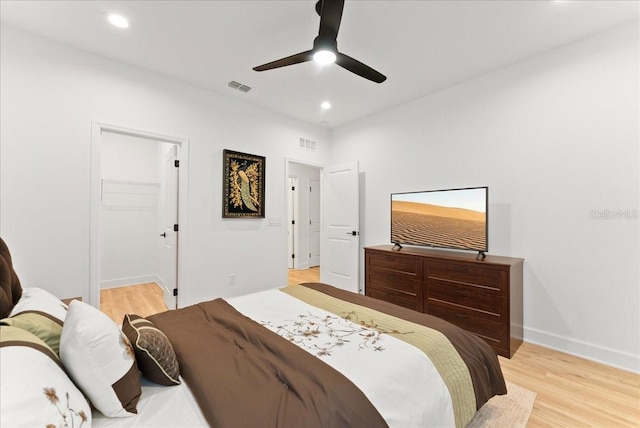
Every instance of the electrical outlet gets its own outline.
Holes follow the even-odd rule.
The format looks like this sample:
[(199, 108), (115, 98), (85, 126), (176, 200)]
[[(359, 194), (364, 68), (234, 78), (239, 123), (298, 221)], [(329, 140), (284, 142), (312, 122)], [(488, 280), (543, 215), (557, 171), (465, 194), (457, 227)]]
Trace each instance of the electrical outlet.
[(236, 274), (229, 274), (229, 285), (235, 285), (236, 281)]

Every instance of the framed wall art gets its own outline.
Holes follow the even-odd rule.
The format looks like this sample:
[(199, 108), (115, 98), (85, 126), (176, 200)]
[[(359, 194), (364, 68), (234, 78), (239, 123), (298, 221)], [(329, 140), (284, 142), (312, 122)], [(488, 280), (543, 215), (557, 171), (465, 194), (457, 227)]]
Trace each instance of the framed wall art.
[(225, 148), (223, 152), (223, 218), (265, 218), (264, 208), (265, 204), (264, 196), (265, 188), (265, 157), (232, 151)]

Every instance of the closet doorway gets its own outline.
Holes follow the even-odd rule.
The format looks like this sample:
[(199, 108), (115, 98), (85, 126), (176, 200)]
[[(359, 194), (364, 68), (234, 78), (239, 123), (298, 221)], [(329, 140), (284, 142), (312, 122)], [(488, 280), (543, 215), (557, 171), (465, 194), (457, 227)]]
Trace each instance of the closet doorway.
[(92, 141), (91, 235), (90, 288), (90, 303), (99, 308), (101, 290), (137, 284), (157, 284), (162, 291), (164, 301), (169, 309), (175, 309), (178, 304), (178, 293), (184, 248), (184, 236), (187, 204), (186, 186), (187, 168), (187, 141), (158, 134), (95, 123)]
[(288, 230), (288, 263), (290, 283), (304, 277), (306, 281), (319, 281), (319, 267), (321, 263), (320, 247), (321, 237), (321, 167), (294, 161), (288, 159), (287, 168), (288, 216), (287, 220)]

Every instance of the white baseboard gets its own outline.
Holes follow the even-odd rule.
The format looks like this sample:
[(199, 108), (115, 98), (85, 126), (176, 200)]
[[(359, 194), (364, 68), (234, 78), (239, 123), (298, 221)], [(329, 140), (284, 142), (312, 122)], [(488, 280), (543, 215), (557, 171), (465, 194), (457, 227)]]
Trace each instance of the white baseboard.
[(554, 334), (531, 328), (524, 327), (524, 341), (539, 345), (572, 355), (576, 356), (631, 372), (640, 373), (640, 355), (636, 355), (622, 351)]
[(132, 285), (154, 282), (161, 284), (160, 278), (156, 273), (151, 275), (147, 275), (132, 277), (123, 278), (108, 280), (100, 281), (100, 288), (103, 289), (115, 288)]
[(297, 265), (294, 261), (294, 269), (297, 270), (305, 270), (310, 268), (309, 262), (308, 261), (306, 262), (299, 262)]

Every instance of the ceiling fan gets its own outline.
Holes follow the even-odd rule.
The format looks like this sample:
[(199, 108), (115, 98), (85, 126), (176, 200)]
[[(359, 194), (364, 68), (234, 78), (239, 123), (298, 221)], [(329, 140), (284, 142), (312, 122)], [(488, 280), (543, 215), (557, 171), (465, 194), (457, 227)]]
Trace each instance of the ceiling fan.
[(380, 84), (386, 80), (385, 76), (372, 68), (338, 51), (337, 46), (337, 36), (342, 16), (344, 5), (344, 0), (319, 0), (315, 6), (316, 11), (320, 17), (319, 35), (314, 39), (312, 49), (252, 68), (256, 71), (264, 71), (314, 60), (322, 64), (328, 64), (334, 62), (341, 67), (364, 78)]

